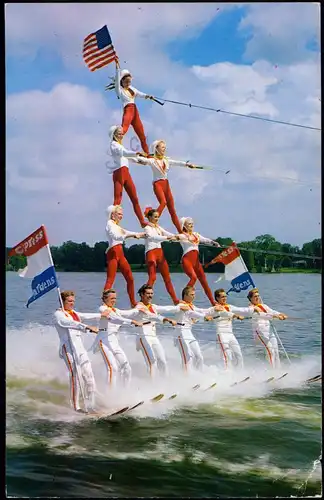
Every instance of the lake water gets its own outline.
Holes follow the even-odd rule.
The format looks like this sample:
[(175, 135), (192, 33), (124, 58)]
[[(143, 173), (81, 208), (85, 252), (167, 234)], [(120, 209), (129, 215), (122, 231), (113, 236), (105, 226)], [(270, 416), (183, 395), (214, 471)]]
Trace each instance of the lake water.
[[(52, 316), (58, 304), (57, 292), (53, 290), (26, 309), (25, 305), (30, 295), (30, 281), (19, 278), (16, 273), (7, 273), (6, 294), (7, 303), (6, 358), (7, 410), (6, 471), (7, 494), (12, 496), (117, 497), (183, 496), (202, 497), (308, 496), (321, 494), (321, 387), (319, 383), (305, 386), (304, 379), (321, 372), (321, 276), (314, 274), (266, 274), (253, 276), (265, 303), (293, 317), (305, 318), (301, 321), (275, 321), (278, 333), (290, 358), (291, 366), (281, 351), (282, 367), (276, 374), (289, 373), (281, 382), (264, 384), (270, 373), (262, 352), (255, 347), (249, 320), (234, 323), (234, 331), (241, 345), (246, 368), (240, 373), (224, 373), (212, 324), (198, 323), (193, 330), (200, 342), (205, 360), (204, 373), (186, 376), (182, 373), (179, 353), (173, 344), (174, 328), (158, 326), (158, 333), (166, 352), (170, 373), (167, 379), (158, 378), (152, 382), (148, 378), (142, 356), (135, 348), (135, 329), (121, 329), (120, 342), (129, 357), (133, 372), (131, 386), (126, 390), (109, 391), (106, 386), (106, 372), (100, 355), (89, 353), (97, 383), (101, 401), (107, 408), (114, 409), (152, 397), (162, 391), (167, 396), (175, 392), (179, 394), (176, 399), (142, 406), (127, 416), (112, 421), (106, 420), (95, 421), (89, 417), (77, 415), (69, 408), (68, 391), (68, 376), (65, 365), (58, 355), (58, 336), (52, 324)], [(105, 280), (105, 273), (58, 273), (61, 289), (73, 289), (77, 293), (76, 310), (94, 312), (100, 304), (100, 296)], [(115, 284), (118, 294), (118, 308), (130, 308), (122, 276), (118, 273)], [(163, 305), (171, 303), (159, 275), (153, 302)], [(172, 279), (179, 296), (188, 279), (184, 274), (173, 274)], [(247, 305), (246, 292), (229, 295), (229, 304)], [(199, 284), (196, 288), (196, 306), (208, 307), (208, 302)], [(147, 280), (147, 274), (135, 273), (136, 290)], [(215, 284), (217, 275), (206, 274), (213, 290), (222, 286), (222, 282)], [(232, 388), (230, 384), (247, 376), (252, 378), (247, 382)], [(84, 336), (85, 347), (89, 348), (94, 337), (89, 333)], [(213, 381), (218, 383), (214, 389), (203, 392)], [(191, 386), (201, 383), (201, 390), (192, 391)]]

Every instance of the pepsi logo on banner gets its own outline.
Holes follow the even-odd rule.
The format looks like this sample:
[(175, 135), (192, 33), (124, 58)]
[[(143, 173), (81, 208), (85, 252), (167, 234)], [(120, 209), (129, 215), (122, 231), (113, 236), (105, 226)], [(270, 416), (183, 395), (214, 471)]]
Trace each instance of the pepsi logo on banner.
[(27, 257), (33, 255), (46, 245), (48, 244), (46, 233), (44, 226), (42, 226), (39, 228), (17, 245), (13, 248), (11, 250), (8, 255), (9, 257), (15, 255), (24, 255)]
[(59, 287), (57, 279), (54, 265), (49, 245), (45, 227), (42, 225), (35, 231), (9, 251), (9, 257), (15, 255), (24, 255), (27, 259), (27, 265), (25, 268), (18, 271), (19, 276), (23, 278), (31, 278), (32, 295), (27, 302), (27, 307), (33, 302), (51, 290)]

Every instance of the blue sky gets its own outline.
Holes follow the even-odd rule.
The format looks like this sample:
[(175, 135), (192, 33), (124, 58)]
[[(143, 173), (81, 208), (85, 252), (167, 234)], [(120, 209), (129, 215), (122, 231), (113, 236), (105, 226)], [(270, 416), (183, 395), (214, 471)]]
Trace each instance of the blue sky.
[(221, 6), (216, 15), (199, 35), (190, 40), (171, 41), (166, 48), (172, 60), (178, 61), (188, 66), (197, 65), (209, 65), (218, 62), (224, 62), (229, 61), (233, 63), (242, 63), (247, 39), (249, 38), (249, 33), (238, 32), (239, 23), (246, 13), (248, 7), (237, 7), (232, 10), (223, 12)]
[[(109, 127), (120, 122), (122, 109), (113, 92), (103, 92), (109, 76), (114, 74), (114, 64), (91, 74), (81, 58), (83, 37), (107, 23), (122, 65), (133, 72), (135, 87), (164, 98), (221, 108), (231, 111), (320, 127), (320, 101), (319, 14), (317, 5), (304, 3), (216, 4), (99, 4), (94, 12), (91, 4), (45, 4), (9, 4), (6, 9), (7, 166), (7, 244), (12, 245), (41, 224), (46, 223), (54, 245), (67, 240), (94, 242), (104, 239), (104, 208), (112, 202), (112, 181), (105, 169), (109, 144), (107, 134)], [(320, 133), (196, 110), (170, 104), (161, 107), (153, 103), (139, 101), (138, 105), (148, 139), (165, 138), (169, 156), (215, 166), (215, 171), (207, 174), (176, 169), (169, 174), (179, 216), (190, 215), (195, 219), (197, 230), (209, 237), (229, 235), (237, 241), (252, 239), (260, 234), (271, 233), (281, 241), (299, 244), (320, 236), (320, 185), (306, 183), (320, 181)], [(151, 185), (151, 172), (131, 166), (131, 171), (142, 207), (156, 202)], [(125, 227), (136, 230), (138, 224), (128, 199), (124, 194)], [(167, 230), (174, 230), (166, 211), (161, 218), (161, 223)], [(217, 216), (217, 225), (209, 226), (209, 213)], [(134, 134), (131, 128), (123, 142), (128, 146)], [(231, 170), (231, 176), (223, 177), (216, 169)], [(299, 179), (299, 184), (283, 181), (284, 176)], [(258, 206), (258, 216), (252, 216), (249, 206)], [(67, 217), (68, 225), (61, 223)]]

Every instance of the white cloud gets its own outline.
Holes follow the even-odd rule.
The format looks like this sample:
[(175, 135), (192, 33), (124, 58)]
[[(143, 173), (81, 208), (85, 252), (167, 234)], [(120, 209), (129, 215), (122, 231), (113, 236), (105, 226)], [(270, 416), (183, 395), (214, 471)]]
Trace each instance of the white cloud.
[[(180, 85), (185, 85), (180, 66), (171, 62), (161, 49), (172, 39), (187, 39), (196, 37), (217, 13), (220, 7), (223, 11), (234, 8), (237, 4), (192, 3), (188, 9), (181, 3), (133, 4), (127, 3), (95, 4), (51, 3), (49, 4), (11, 4), (6, 10), (6, 50), (9, 55), (29, 57), (32, 61), (44, 44), (60, 55), (65, 66), (84, 74), (88, 71), (82, 59), (81, 50), (84, 37), (88, 34), (107, 24), (122, 64), (132, 71), (136, 69), (136, 80), (151, 87), (167, 88), (170, 77)], [(105, 71), (95, 73), (99, 82), (108, 80)]]
[[(193, 215), (198, 231), (207, 236), (230, 236), (237, 240), (247, 240), (266, 232), (273, 233), (279, 240), (299, 244), (319, 236), (320, 188), (279, 179), (284, 176), (306, 181), (320, 178), (320, 132), (312, 131), (168, 104), (163, 107), (139, 100), (140, 113), (150, 142), (157, 138), (166, 138), (169, 156), (215, 167), (211, 173), (174, 168), (169, 175), (178, 215)], [(183, 4), (156, 4), (161, 11), (159, 17), (151, 4), (121, 4), (115, 5), (93, 4), (13, 4), (11, 17), (7, 15), (7, 38), (10, 54), (19, 52), (25, 39), (29, 58), (39, 44), (53, 44), (58, 39), (58, 50), (64, 52), (66, 64), (74, 53), (80, 53), (80, 45), (85, 34), (105, 23), (114, 27), (114, 41), (122, 50), (140, 88), (156, 86), (165, 98), (200, 104), (246, 114), (257, 114), (277, 119), (320, 127), (320, 77), (318, 64), (313, 58), (276, 67), (262, 58), (249, 66), (229, 63), (219, 63), (204, 67), (187, 68), (169, 60), (162, 46), (169, 37), (194, 36), (210, 21), (218, 4), (190, 4), (190, 9), (183, 9)], [(38, 90), (9, 95), (7, 99), (7, 243), (13, 244), (44, 222), (54, 245), (70, 239), (92, 243), (104, 239), (105, 207), (112, 202), (112, 177), (107, 174), (105, 166), (108, 143), (107, 131), (111, 125), (120, 121), (121, 109), (114, 95), (92, 90), (84, 86), (65, 82), (55, 86), (48, 93)], [(152, 188), (151, 170), (145, 167), (132, 166), (131, 170), (142, 207), (157, 204)], [(126, 193), (123, 199), (125, 211), (125, 227), (135, 230), (138, 225)], [(160, 221), (167, 229), (174, 230), (166, 211)], [(126, 147), (134, 134), (131, 129), (124, 141)], [(126, 24), (123, 14), (127, 11), (132, 21)], [(104, 71), (96, 74), (98, 80), (107, 78)], [(107, 12), (112, 16), (108, 22)]]
[(249, 3), (249, 13), (242, 20), (240, 24), (241, 29), (248, 29), (251, 33), (251, 39), (248, 41), (245, 54), (246, 58), (253, 61), (260, 58), (265, 58), (277, 64), (291, 64), (306, 58), (310, 58), (312, 52), (307, 49), (307, 43), (315, 41), (319, 44), (320, 36), (319, 5), (311, 2), (306, 2), (302, 3), (296, 2), (270, 3)]

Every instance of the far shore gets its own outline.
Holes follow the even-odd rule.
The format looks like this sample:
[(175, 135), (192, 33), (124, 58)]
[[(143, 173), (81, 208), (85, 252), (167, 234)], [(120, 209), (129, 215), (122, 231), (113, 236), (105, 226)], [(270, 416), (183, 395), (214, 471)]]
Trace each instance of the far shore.
[[(277, 271), (261, 271), (263, 272), (255, 271), (250, 271), (251, 274), (311, 274), (321, 274), (322, 270), (320, 269), (313, 269), (283, 268)], [(56, 269), (56, 272), (63, 272), (98, 273), (106, 273), (105, 269), (98, 271), (91, 271), (75, 270), (71, 271), (62, 269)], [(143, 272), (147, 272), (146, 267), (137, 267), (139, 266), (133, 267), (131, 265), (132, 272), (135, 273)], [(184, 274), (182, 269), (179, 267), (175, 267), (169, 266), (170, 273), (179, 273)], [(211, 275), (217, 275), (222, 274), (215, 272), (207, 272), (206, 275), (210, 274)], [(17, 273), (17, 270), (7, 269), (6, 268), (6, 272), (10, 272)]]

